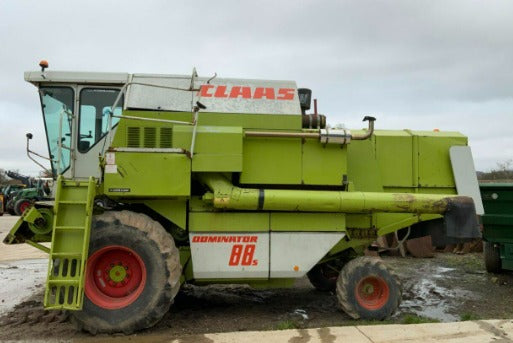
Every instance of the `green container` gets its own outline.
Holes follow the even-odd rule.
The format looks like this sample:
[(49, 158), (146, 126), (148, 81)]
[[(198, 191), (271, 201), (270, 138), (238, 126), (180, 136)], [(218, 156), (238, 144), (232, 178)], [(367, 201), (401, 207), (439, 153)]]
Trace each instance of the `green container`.
[(483, 239), (488, 242), (493, 243), (499, 247), (502, 269), (513, 270), (513, 183), (489, 183), (485, 184), (480, 184), (480, 189), (484, 207), (485, 214), (482, 218), (483, 228)]

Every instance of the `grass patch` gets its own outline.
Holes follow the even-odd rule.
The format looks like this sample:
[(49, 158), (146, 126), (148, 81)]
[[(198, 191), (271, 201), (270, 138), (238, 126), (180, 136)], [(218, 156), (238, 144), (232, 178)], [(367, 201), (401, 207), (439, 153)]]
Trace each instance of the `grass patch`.
[(284, 320), (286, 321), (279, 322), (276, 326), (276, 330), (282, 330), (295, 329), (299, 328), (299, 327), (296, 322), (295, 322), (291, 320)]
[(406, 315), (402, 320), (401, 324), (412, 324), (431, 323), (438, 323), (441, 322), (437, 319), (430, 318), (413, 315)]
[(477, 320), (481, 319), (477, 314), (471, 313), (465, 313), (461, 315), (460, 318), (461, 321), (468, 321)]

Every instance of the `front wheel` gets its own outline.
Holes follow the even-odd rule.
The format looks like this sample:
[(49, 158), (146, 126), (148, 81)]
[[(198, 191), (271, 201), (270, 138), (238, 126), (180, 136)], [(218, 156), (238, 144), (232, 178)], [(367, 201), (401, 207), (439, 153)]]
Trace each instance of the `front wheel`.
[(127, 334), (155, 325), (167, 312), (180, 286), (181, 267), (179, 259), (179, 253), (170, 234), (157, 222), (145, 215), (128, 211), (110, 212), (94, 217), (92, 227), (86, 273), (83, 311), (72, 312), (72, 319), (78, 328), (94, 334), (122, 332)]
[(402, 294), (401, 286), (397, 276), (390, 270), (385, 265), (382, 261), (376, 258), (368, 257), (359, 257), (348, 262), (343, 268), (337, 280), (337, 296), (341, 307), (348, 315), (355, 319), (382, 320), (387, 318), (395, 312), (399, 305), (401, 300)]

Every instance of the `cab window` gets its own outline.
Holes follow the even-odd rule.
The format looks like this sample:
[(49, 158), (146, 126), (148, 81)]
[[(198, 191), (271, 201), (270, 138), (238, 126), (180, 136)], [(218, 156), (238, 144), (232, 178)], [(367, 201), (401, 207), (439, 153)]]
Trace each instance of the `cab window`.
[[(40, 90), (41, 105), (42, 105), (47, 140), (51, 162), (52, 169), (55, 175), (58, 171), (62, 172), (69, 168), (70, 164), (71, 154), (69, 147), (71, 147), (72, 116), (73, 112), (74, 92), (72, 88), (64, 87), (41, 87)], [(59, 149), (59, 140), (63, 146), (68, 148)]]
[[(119, 93), (119, 89), (85, 88), (80, 92), (80, 115), (78, 145), (78, 151), (84, 153), (88, 151), (99, 141), (106, 135), (108, 131), (110, 110), (116, 99)], [(123, 98), (122, 96), (114, 112), (115, 115), (121, 115), (122, 111)], [(113, 127), (119, 122), (119, 118), (111, 118)]]

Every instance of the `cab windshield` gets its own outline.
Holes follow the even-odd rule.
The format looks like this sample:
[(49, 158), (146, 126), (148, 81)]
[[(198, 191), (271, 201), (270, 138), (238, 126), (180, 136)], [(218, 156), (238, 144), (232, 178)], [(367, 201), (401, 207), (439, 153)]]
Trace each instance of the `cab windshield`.
[[(63, 146), (71, 147), (71, 140), (72, 120), (74, 93), (73, 89), (68, 87), (40, 87), (40, 94), (48, 146), (51, 160), (52, 169), (54, 174), (60, 170), (60, 174), (70, 167), (71, 151), (63, 147), (59, 154), (59, 140), (61, 140)], [(60, 121), (62, 115), (62, 128), (60, 132)]]

